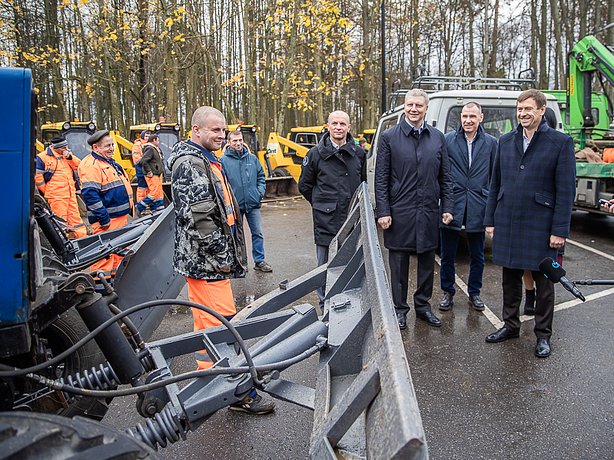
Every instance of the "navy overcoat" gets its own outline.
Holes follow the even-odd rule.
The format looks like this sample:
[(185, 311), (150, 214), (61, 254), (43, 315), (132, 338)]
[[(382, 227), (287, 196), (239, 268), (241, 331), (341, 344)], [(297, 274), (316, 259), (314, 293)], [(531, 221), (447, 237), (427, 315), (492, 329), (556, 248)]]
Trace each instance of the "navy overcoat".
[(376, 217), (392, 216), (392, 226), (384, 232), (384, 245), (391, 250), (423, 253), (437, 249), (439, 236), (438, 223), (443, 212), (452, 213), (453, 207), (452, 185), (449, 162), (444, 135), (438, 130), (426, 124), (419, 135), (404, 118), (398, 124), (383, 133), (379, 143), (375, 174)]
[(493, 251), (493, 262), (503, 267), (530, 270), (538, 270), (539, 263), (546, 257), (556, 258), (557, 250), (549, 247), (550, 236), (569, 237), (571, 214), (575, 193), (575, 158), (572, 138), (549, 127), (544, 119), (532, 139), (527, 149), (523, 154), (523, 128), (519, 125), (518, 129), (501, 137), (494, 165), (484, 224), (488, 226), (494, 226)]
[(454, 198), (454, 208), (453, 212), (454, 220), (447, 226), (440, 221), (440, 227), (460, 231), (463, 224), (464, 215), (466, 211), (465, 231), (470, 232), (481, 232), (485, 229), (483, 223), (492, 169), (497, 149), (497, 142), (496, 138), (486, 133), (480, 125), (472, 146), (472, 159), (471, 166), (469, 166), (468, 149), (464, 131), (461, 126), (457, 131), (445, 134), (453, 184)]

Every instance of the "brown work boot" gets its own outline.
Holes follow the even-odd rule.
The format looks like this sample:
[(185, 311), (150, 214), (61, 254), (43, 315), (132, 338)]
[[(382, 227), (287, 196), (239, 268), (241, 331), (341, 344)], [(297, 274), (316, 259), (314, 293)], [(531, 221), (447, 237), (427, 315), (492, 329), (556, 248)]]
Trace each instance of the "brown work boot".
[(275, 404), (271, 401), (266, 401), (258, 394), (253, 398), (248, 395), (243, 400), (233, 404), (229, 406), (229, 409), (235, 411), (242, 412), (254, 415), (261, 415), (268, 414), (273, 412), (275, 408)]

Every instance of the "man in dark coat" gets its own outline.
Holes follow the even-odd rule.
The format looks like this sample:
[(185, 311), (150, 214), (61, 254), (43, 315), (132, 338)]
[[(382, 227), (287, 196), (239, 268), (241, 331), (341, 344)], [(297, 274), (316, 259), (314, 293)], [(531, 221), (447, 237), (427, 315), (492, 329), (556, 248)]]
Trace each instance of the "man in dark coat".
[[(436, 327), (441, 326), (441, 321), (433, 314), (429, 301), (432, 295), (434, 272), (435, 251), (438, 245), (438, 223), (440, 219), (448, 226), (453, 220), (453, 196), (449, 162), (444, 135), (426, 123), (425, 118), (428, 105), (428, 95), (423, 91), (414, 89), (407, 93), (405, 99), (405, 115), (398, 125), (384, 132), (379, 143), (375, 175), (376, 212), (378, 223), (384, 230), (384, 244), (389, 250), (392, 295), (400, 328), (406, 328), (406, 315), (410, 308), (407, 302), (410, 253), (417, 255), (418, 263), (417, 287), (413, 297), (417, 317)], [(441, 198), (441, 213), (439, 202)]]
[(538, 90), (526, 90), (517, 99), (517, 116), (520, 124), (516, 130), (501, 137), (495, 161), (485, 217), (486, 230), (493, 238), (493, 262), (502, 267), (503, 307), (504, 327), (486, 337), (487, 342), (500, 342), (519, 336), (520, 327), (519, 310), (522, 294), (522, 276), (524, 270), (531, 270), (536, 284), (537, 294), (534, 331), (537, 338), (535, 353), (537, 357), (544, 358), (550, 355), (550, 340), (554, 310), (554, 285), (537, 270), (540, 263), (546, 257), (556, 258), (558, 249), (562, 247), (570, 231), (571, 214), (575, 192), (575, 160), (572, 138), (549, 127), (544, 118), (547, 98)]
[[(366, 155), (364, 150), (356, 145), (350, 132), (351, 125), (348, 114), (342, 111), (333, 111), (328, 118), (328, 131), (321, 139), (318, 145), (310, 149), (303, 161), (301, 175), (299, 179), (299, 191), (312, 206), (314, 234), (318, 267), (328, 262), (329, 246), (332, 239), (339, 230), (347, 217), (352, 196), (362, 182), (366, 180)], [(322, 288), (317, 291), (320, 301), (320, 306), (323, 306), (324, 292)]]
[(453, 297), (455, 293), (455, 261), (461, 229), (464, 225), (470, 257), (470, 269), (468, 281), (469, 302), (475, 310), (481, 311), (486, 308), (480, 296), (484, 266), (484, 216), (492, 167), (497, 147), (496, 139), (484, 131), (480, 124), (484, 118), (480, 105), (474, 102), (469, 102), (461, 110), (461, 125), (457, 131), (445, 134), (447, 150), (450, 161), (454, 193), (454, 219), (448, 226), (440, 222), (441, 240), (441, 269), (440, 273), (441, 287), (445, 294), (438, 308), (443, 311), (450, 310), (453, 306)]

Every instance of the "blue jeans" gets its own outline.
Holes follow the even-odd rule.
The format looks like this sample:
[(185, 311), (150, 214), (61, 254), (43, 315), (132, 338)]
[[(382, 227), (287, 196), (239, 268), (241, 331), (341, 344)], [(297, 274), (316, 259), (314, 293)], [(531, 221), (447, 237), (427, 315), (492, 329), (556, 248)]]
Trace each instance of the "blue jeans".
[[(460, 232), (455, 230), (441, 229), (441, 268), (440, 277), (442, 290), (453, 295), (455, 294), (455, 262)], [(468, 283), (468, 292), (469, 296), (479, 295), (482, 285), (482, 280), (484, 268), (484, 241), (485, 235), (483, 231), (481, 232), (466, 232), (467, 242), (470, 258), (470, 269)]]
[(246, 218), (250, 229), (252, 242), (252, 253), (253, 259), (256, 264), (265, 261), (264, 244), (264, 239), (262, 231), (262, 225), (260, 209), (256, 208), (248, 212), (241, 211), (241, 216)]

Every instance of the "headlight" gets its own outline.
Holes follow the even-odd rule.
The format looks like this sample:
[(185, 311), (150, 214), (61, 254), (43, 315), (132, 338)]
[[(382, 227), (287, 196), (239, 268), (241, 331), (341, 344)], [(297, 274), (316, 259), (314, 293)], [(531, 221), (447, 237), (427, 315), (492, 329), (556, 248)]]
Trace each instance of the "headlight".
[(92, 122), (88, 124), (88, 129), (92, 131), (95, 131), (96, 127), (94, 123)]
[(325, 133), (329, 130), (325, 127), (323, 127), (321, 131), (323, 133)]
[(178, 132), (180, 131), (180, 126), (181, 125), (177, 124), (174, 126), (174, 130)]
[(69, 122), (67, 122), (63, 124), (62, 127), (63, 130), (68, 130), (70, 127), (71, 126)]
[(251, 131), (255, 133), (257, 130), (256, 126), (253, 126), (251, 129)]
[(156, 124), (154, 128), (155, 131), (160, 131), (161, 127), (161, 125), (160, 124)]

